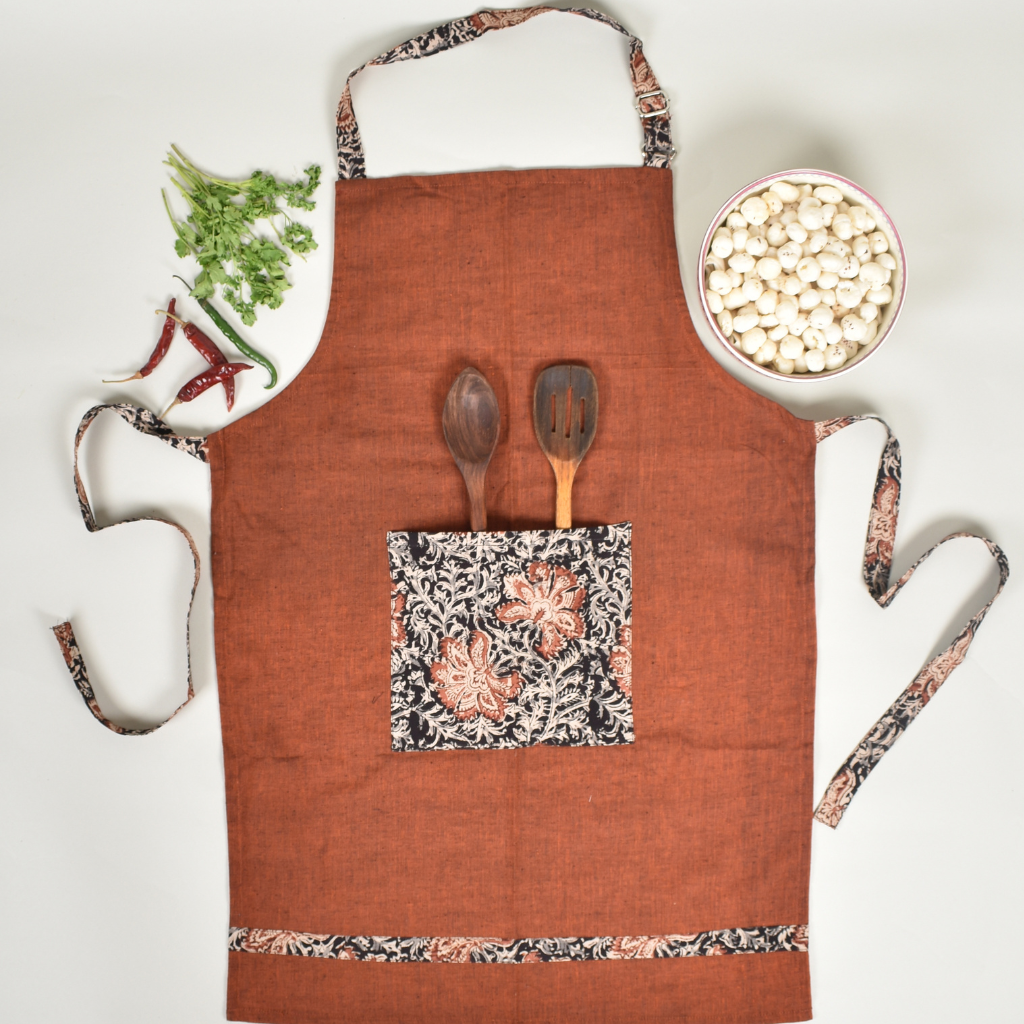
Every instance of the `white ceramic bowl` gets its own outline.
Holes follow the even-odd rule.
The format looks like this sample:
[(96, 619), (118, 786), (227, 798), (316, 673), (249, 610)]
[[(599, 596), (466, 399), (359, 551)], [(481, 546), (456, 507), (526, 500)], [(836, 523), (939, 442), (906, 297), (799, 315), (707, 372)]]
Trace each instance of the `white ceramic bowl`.
[[(740, 190), (725, 203), (713, 219), (703, 239), (698, 266), (698, 292), (706, 320), (722, 347), (743, 365), (767, 377), (784, 381), (801, 383), (834, 378), (859, 366), (879, 349), (889, 335), (901, 312), (906, 290), (906, 268), (904, 248), (898, 232), (887, 214), (875, 198), (851, 181), (835, 174), (813, 169), (797, 169), (778, 172), (760, 179)], [(724, 224), (726, 217), (748, 197), (765, 191), (771, 184), (782, 179), (793, 184), (834, 185), (843, 193), (844, 199), (852, 205), (860, 205), (868, 209), (876, 223), (876, 229), (884, 232), (889, 242), (889, 251), (898, 263), (889, 283), (894, 297), (880, 315), (878, 332), (873, 345), (859, 351), (838, 369), (816, 373), (784, 374), (770, 366), (759, 365), (737, 348), (723, 333), (707, 302), (705, 278), (705, 263), (715, 231)]]

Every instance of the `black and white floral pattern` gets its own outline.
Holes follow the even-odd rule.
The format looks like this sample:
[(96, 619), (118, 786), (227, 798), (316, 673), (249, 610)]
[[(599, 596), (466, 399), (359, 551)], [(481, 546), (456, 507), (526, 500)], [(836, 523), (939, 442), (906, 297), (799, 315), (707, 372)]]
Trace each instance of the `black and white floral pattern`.
[(714, 930), (686, 935), (616, 936), (505, 939), (481, 937), (423, 937), (351, 936), (306, 933), (273, 929), (231, 928), (229, 932), (229, 951), (392, 963), (413, 962), (518, 964), (546, 962), (665, 958), (779, 952), (808, 952), (807, 925), (792, 925)]
[(874, 420), (885, 426), (887, 437), (879, 463), (870, 511), (863, 563), (863, 578), (872, 597), (882, 609), (889, 606), (917, 569), (938, 547), (950, 540), (965, 538), (981, 540), (998, 565), (999, 584), (991, 598), (966, 624), (951, 644), (923, 667), (914, 679), (866, 734), (832, 778), (814, 813), (815, 819), (833, 828), (837, 826), (857, 791), (880, 760), (927, 704), (952, 671), (964, 660), (970, 645), (985, 616), (1007, 582), (1010, 568), (1005, 553), (989, 539), (965, 532), (954, 533), (944, 538), (927, 551), (894, 583), (889, 584), (898, 517), (901, 486), (901, 455), (899, 443), (887, 424), (875, 415), (856, 415), (815, 422), (815, 433), (817, 444), (845, 427), (866, 420)]
[(506, 749), (539, 744), (583, 746), (633, 743), (631, 684), (624, 686), (613, 659), (621, 656), (623, 628), (631, 624), (631, 523), (565, 530), (482, 533), (388, 533), (388, 548), (392, 585), (391, 724), (392, 750)]
[(194, 697), (190, 657), (190, 614), (200, 576), (200, 559), (197, 547), (190, 533), (177, 523), (155, 516), (136, 517), (101, 526), (97, 523), (79, 469), (80, 446), (88, 428), (101, 412), (109, 409), (140, 433), (155, 437), (204, 463), (209, 460), (204, 436), (181, 436), (149, 410), (124, 403), (94, 406), (85, 413), (76, 432), (73, 459), (75, 485), (80, 511), (87, 529), (92, 532), (132, 522), (151, 521), (164, 523), (177, 529), (187, 541), (193, 558), (194, 574), (186, 625), (186, 650), (188, 665), (186, 698), (172, 714), (162, 722), (149, 728), (137, 729), (125, 727), (113, 722), (103, 714), (90, 682), (86, 665), (70, 622), (65, 621), (52, 628), (73, 681), (90, 711), (99, 722), (118, 735), (146, 735), (160, 728)]

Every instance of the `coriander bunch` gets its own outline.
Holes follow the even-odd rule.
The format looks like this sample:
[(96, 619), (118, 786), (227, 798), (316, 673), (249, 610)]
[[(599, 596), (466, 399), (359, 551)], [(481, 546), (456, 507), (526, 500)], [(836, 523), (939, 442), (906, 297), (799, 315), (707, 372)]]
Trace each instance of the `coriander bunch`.
[[(274, 176), (257, 170), (246, 180), (222, 180), (201, 172), (173, 145), (165, 163), (173, 169), (172, 182), (190, 206), (185, 221), (176, 220), (163, 190), (164, 204), (176, 233), (175, 250), (181, 258), (193, 254), (201, 268), (191, 293), (196, 298), (211, 298), (220, 284), (225, 299), (248, 327), (255, 323), (257, 304), (273, 309), (282, 305), (284, 291), (291, 287), (283, 268), (290, 265), (289, 252), (301, 256), (318, 247), (309, 228), (292, 220), (279, 203), (282, 198), (288, 208), (310, 210), (316, 207), (310, 197), (318, 186), (321, 170), (316, 164), (305, 168), (306, 182), (279, 182)], [(266, 220), (278, 241), (255, 234), (256, 222)]]

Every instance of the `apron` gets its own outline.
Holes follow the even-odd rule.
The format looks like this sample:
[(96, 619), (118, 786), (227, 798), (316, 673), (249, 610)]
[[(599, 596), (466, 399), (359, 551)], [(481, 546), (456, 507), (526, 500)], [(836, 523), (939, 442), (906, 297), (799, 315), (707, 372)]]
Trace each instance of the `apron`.
[[(303, 373), (279, 397), (208, 438), (179, 438), (146, 410), (112, 405), (127, 422), (211, 464), (213, 580), (230, 851), (229, 1019), (262, 1022), (796, 1021), (811, 1017), (807, 938), (815, 668), (814, 477), (816, 443), (859, 418), (804, 422), (734, 380), (707, 354), (687, 314), (674, 240), (668, 104), (632, 35), (629, 65), (644, 130), (643, 167), (520, 170), (367, 180), (348, 85), (339, 108), (334, 281), (323, 339)], [(533, 387), (541, 370), (566, 361), (591, 368), (601, 388), (598, 434), (574, 482), (575, 529), (552, 532), (555, 481), (533, 435)], [(442, 434), (441, 412), (450, 383), (468, 365), (486, 374), (499, 399), (502, 432), (486, 478), (490, 534), (465, 534), (469, 501)], [(909, 686), (836, 774), (815, 815), (834, 827), (859, 785), (963, 656), (991, 600)], [(886, 606), (914, 571), (888, 585), (899, 495), (899, 446), (889, 433), (872, 504), (864, 576), (874, 599)], [(397, 47), (371, 64), (428, 56), (552, 9), (476, 13)], [(120, 733), (97, 706), (70, 623), (55, 629), (76, 683), (97, 719)], [(76, 482), (88, 529), (97, 529), (76, 466)], [(518, 644), (526, 660), (514, 671), (501, 658)], [(531, 672), (554, 679), (548, 705)], [(458, 604), (474, 585), (483, 613)], [(986, 540), (1001, 569), (1000, 590), (1008, 572), (1002, 551)], [(628, 33), (604, 14), (577, 13)], [(83, 419), (76, 446), (100, 407)]]

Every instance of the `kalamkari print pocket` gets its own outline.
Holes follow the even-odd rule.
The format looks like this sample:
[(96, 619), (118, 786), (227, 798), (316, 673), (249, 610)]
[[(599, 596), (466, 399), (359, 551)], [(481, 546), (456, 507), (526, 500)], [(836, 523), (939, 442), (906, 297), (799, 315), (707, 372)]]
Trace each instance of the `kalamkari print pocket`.
[(391, 581), (391, 739), (395, 752), (465, 749), (508, 749), (535, 745), (596, 746), (634, 742), (632, 704), (631, 523), (557, 530), (462, 533), (390, 532), (387, 536)]

